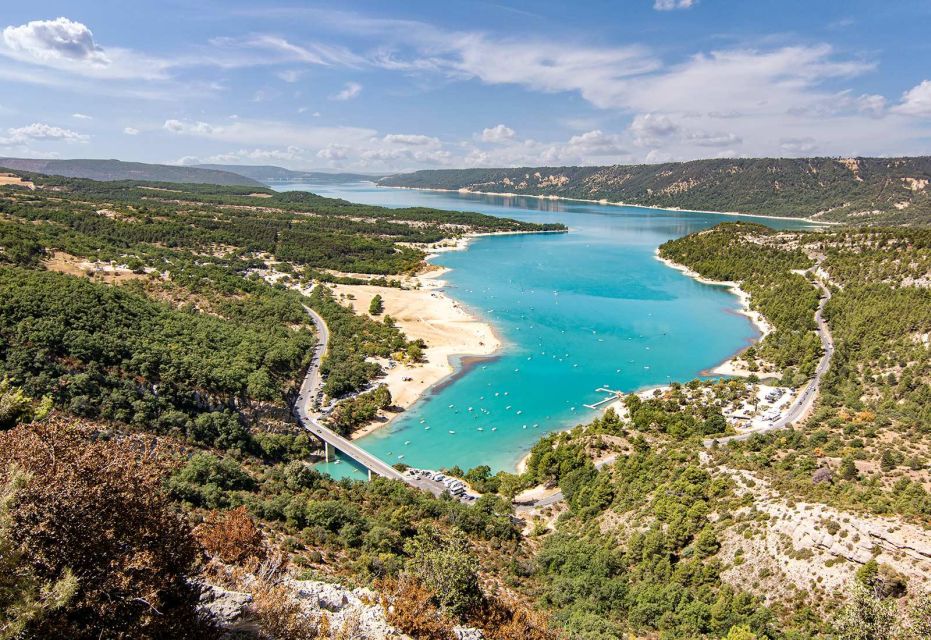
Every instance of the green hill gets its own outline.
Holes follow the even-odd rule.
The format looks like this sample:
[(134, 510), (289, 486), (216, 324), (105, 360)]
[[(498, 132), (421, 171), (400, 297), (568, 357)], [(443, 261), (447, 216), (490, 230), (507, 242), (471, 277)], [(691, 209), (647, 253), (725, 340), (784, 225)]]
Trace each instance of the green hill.
[(894, 158), (721, 159), (647, 165), (622, 165), (591, 167), (557, 167), (444, 170), (428, 170), (390, 176), (378, 182), (384, 186), (445, 189), (535, 195), (548, 195), (650, 206), (810, 218), (841, 222), (911, 224), (930, 224), (931, 217), (931, 156)]
[(101, 181), (135, 180), (142, 181), (184, 183), (211, 184), (233, 186), (265, 186), (260, 182), (245, 176), (227, 171), (186, 166), (180, 166), (127, 162), (117, 160), (79, 159), (56, 160), (13, 158), (0, 158), (0, 167), (8, 169), (75, 178), (83, 178)]
[(330, 184), (350, 182), (376, 180), (382, 178), (385, 174), (333, 173), (314, 171), (296, 171), (272, 165), (236, 165), (214, 164), (199, 164), (193, 166), (203, 169), (215, 170), (234, 173), (265, 183), (288, 182), (303, 182), (319, 184)]

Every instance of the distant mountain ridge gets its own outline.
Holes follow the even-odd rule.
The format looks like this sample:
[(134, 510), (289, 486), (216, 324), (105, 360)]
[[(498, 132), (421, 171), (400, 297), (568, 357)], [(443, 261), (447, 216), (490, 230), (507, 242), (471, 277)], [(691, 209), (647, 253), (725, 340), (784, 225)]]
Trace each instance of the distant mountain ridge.
[(331, 184), (358, 181), (373, 181), (385, 176), (385, 174), (370, 175), (357, 173), (331, 173), (316, 171), (298, 171), (272, 165), (237, 165), (215, 164), (198, 164), (190, 166), (205, 169), (216, 170), (239, 174), (263, 183), (288, 182), (309, 182), (321, 184)]
[(248, 177), (228, 171), (196, 167), (126, 162), (118, 160), (78, 159), (58, 160), (14, 158), (0, 158), (0, 168), (74, 178), (83, 178), (102, 181), (137, 180), (142, 181), (184, 183), (265, 187), (263, 183)]
[(382, 186), (443, 189), (539, 196), (554, 196), (646, 206), (808, 218), (853, 223), (931, 224), (931, 156), (894, 158), (799, 158), (721, 159), (647, 165), (625, 165), (578, 167), (540, 167), (426, 170), (389, 176), (379, 181)]

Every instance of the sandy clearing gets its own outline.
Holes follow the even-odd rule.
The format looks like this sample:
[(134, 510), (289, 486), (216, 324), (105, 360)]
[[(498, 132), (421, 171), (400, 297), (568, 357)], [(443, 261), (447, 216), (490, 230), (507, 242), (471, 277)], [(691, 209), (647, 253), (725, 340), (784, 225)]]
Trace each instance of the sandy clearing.
[(138, 274), (125, 267), (117, 266), (107, 263), (91, 262), (64, 252), (57, 251), (43, 263), (48, 270), (75, 276), (98, 280), (111, 284), (116, 284), (138, 279), (144, 279), (150, 276), (146, 273)]
[(27, 188), (31, 190), (35, 190), (35, 185), (31, 181), (27, 181), (18, 176), (7, 174), (0, 174), (0, 186), (7, 185), (15, 185)]

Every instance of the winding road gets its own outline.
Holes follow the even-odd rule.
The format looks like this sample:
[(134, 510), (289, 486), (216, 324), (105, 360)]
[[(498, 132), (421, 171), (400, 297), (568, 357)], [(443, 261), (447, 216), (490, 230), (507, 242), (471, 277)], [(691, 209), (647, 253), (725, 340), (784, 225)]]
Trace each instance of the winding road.
[[(831, 292), (820, 280), (814, 279), (812, 283), (821, 290), (822, 295), (815, 313), (818, 334), (822, 344), (823, 354), (818, 363), (814, 375), (795, 399), (781, 418), (764, 427), (732, 436), (708, 439), (702, 443), (707, 447), (734, 441), (746, 440), (755, 435), (785, 428), (799, 421), (808, 415), (818, 395), (822, 378), (829, 368), (834, 351), (834, 342), (828, 326), (823, 317), (823, 309), (831, 297)], [(563, 500), (562, 490), (551, 495), (531, 502), (515, 502), (515, 507), (525, 509), (549, 506)], [(610, 459), (595, 466), (599, 469), (614, 459)]]
[(829, 368), (834, 351), (834, 342), (828, 326), (823, 317), (823, 309), (831, 297), (831, 292), (820, 280), (816, 279), (812, 283), (821, 290), (822, 294), (814, 317), (817, 325), (817, 331), (822, 344), (823, 353), (816, 367), (815, 374), (791, 404), (788, 409), (779, 419), (768, 425), (736, 435), (704, 440), (705, 447), (712, 447), (715, 443), (724, 445), (728, 442), (746, 440), (757, 434), (783, 429), (799, 421), (808, 415), (818, 395), (822, 378)]
[(436, 487), (403, 474), (390, 465), (356, 445), (350, 440), (336, 433), (320, 422), (320, 414), (315, 408), (315, 399), (322, 395), (323, 380), (320, 371), (320, 366), (328, 346), (330, 334), (325, 322), (319, 314), (304, 304), (305, 310), (315, 326), (318, 339), (313, 351), (313, 356), (300, 389), (299, 395), (294, 408), (294, 412), (300, 423), (312, 436), (324, 442), (327, 458), (329, 458), (329, 448), (335, 449), (367, 469), (370, 475), (373, 473), (386, 478), (397, 480), (437, 495), (442, 492)]

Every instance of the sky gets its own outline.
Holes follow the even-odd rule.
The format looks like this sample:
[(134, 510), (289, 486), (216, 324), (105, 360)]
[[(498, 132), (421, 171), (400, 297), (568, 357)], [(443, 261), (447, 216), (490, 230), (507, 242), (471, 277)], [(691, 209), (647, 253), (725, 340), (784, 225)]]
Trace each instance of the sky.
[(719, 0), (431, 1), (143, 0), (77, 0), (18, 2), (1, 0), (0, 27), (0, 156), (51, 158), (105, 158), (175, 164), (272, 164), (289, 168), (389, 172), (428, 168), (618, 164), (735, 157), (866, 156), (925, 155), (931, 153), (931, 7), (929, 0)]

